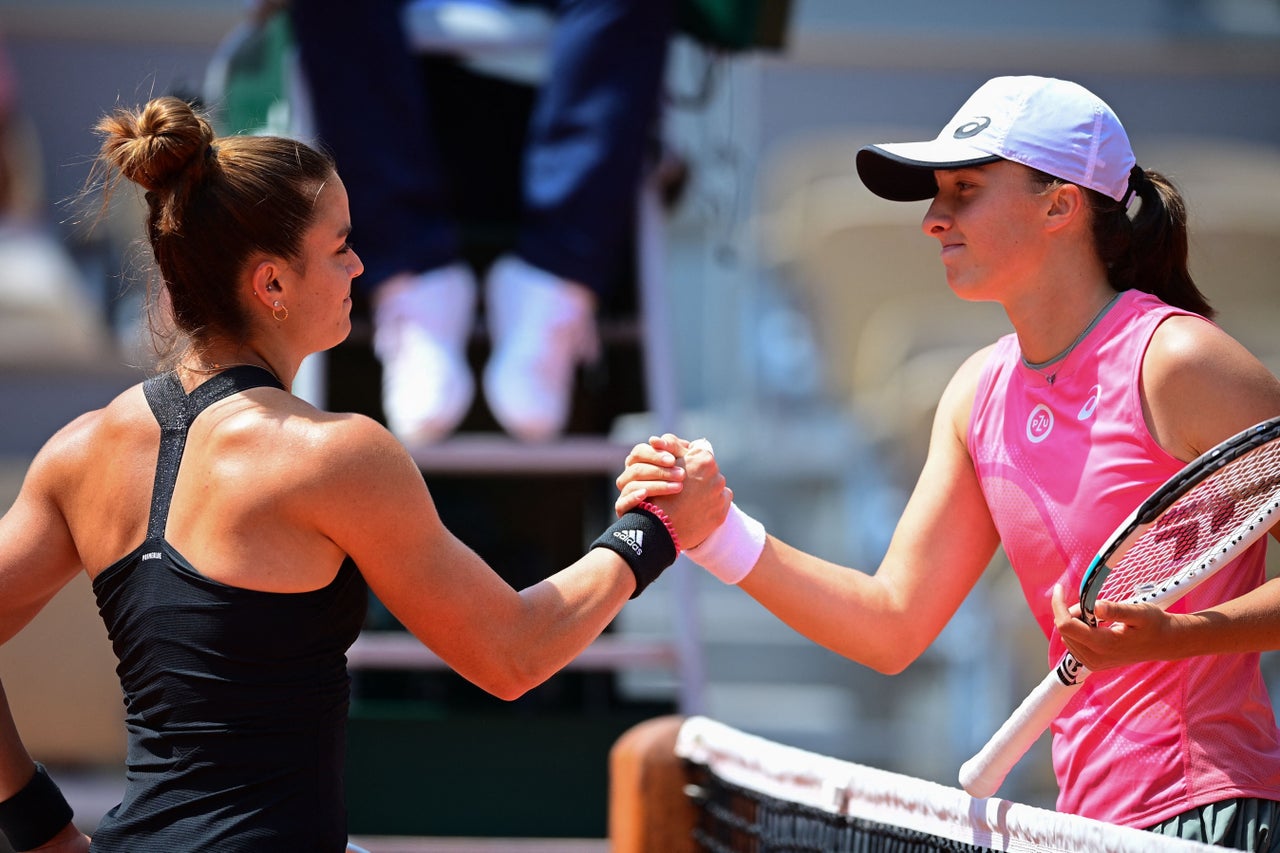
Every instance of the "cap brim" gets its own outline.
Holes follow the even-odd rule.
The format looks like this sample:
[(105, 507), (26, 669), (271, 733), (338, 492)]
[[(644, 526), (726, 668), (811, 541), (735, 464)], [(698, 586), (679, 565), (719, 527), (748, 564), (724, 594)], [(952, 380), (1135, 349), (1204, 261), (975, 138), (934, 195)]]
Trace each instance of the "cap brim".
[(975, 152), (971, 149), (963, 151), (939, 145), (937, 139), (928, 142), (883, 144), (867, 146), (859, 150), (856, 156), (857, 171), (865, 186), (876, 195), (891, 201), (916, 201), (931, 198), (937, 194), (938, 188), (933, 171), (982, 165), (1000, 160), (999, 156)]

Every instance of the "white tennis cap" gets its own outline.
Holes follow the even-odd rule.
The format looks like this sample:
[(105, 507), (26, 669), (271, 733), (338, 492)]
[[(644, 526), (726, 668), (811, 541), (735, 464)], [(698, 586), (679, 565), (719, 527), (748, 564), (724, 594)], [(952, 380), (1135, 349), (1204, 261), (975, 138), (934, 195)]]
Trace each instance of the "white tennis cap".
[(979, 165), (1003, 159), (1019, 163), (1126, 203), (1130, 188), (1130, 175), (1136, 163), (1127, 135), (1117, 116), (1105, 102), (1078, 84), (1058, 79), (1030, 76), (1012, 76), (993, 78), (974, 92), (937, 137), (930, 141), (870, 145), (859, 150), (856, 160), (858, 172), (865, 185), (875, 194), (893, 201), (915, 201), (933, 197), (938, 189), (932, 171)]

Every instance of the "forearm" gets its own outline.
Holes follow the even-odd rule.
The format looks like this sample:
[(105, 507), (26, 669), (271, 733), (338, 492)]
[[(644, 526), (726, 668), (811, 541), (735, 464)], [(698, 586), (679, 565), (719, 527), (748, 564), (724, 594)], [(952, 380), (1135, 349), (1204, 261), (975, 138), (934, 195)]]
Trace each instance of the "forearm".
[(1221, 605), (1190, 614), (1172, 616), (1166, 638), (1161, 645), (1164, 657), (1181, 658), (1199, 655), (1261, 652), (1280, 649), (1280, 579), (1269, 581), (1248, 593)]
[(20, 740), (3, 689), (0, 684), (0, 835), (16, 850), (51, 849), (79, 853), (88, 849), (88, 840), (74, 827), (72, 809), (48, 774), (31, 760)]
[(9, 707), (2, 683), (0, 683), (0, 802), (9, 799), (29, 782), (35, 770), (35, 766), (21, 741)]
[(1255, 653), (1280, 648), (1280, 580), (1272, 580), (1231, 601), (1192, 613), (1167, 613), (1152, 605), (1137, 605), (1100, 601), (1094, 610), (1100, 625), (1092, 628), (1078, 618), (1078, 607), (1069, 609), (1060, 589), (1055, 595), (1054, 610), (1057, 630), (1077, 659), (1086, 666), (1095, 671), (1151, 660), (1178, 660), (1196, 656)]
[(628, 600), (638, 595), (674, 561), (679, 550), (662, 511), (647, 505), (645, 509), (626, 514), (599, 536), (584, 556), (564, 570), (520, 593), (521, 615), (507, 630), (508, 638), (518, 652), (526, 678), (537, 684), (566, 665), (600, 634)]
[(917, 657), (936, 635), (921, 622), (908, 618), (906, 609), (883, 576), (869, 574), (815, 557), (770, 536), (753, 570), (739, 583), (742, 589), (790, 627), (807, 638), (851, 660), (887, 674), (898, 673)]
[(564, 667), (597, 638), (623, 608), (635, 588), (635, 578), (621, 557), (608, 549), (594, 548), (566, 569), (522, 591), (522, 622), (509, 631), (513, 650), (533, 683), (539, 683)]

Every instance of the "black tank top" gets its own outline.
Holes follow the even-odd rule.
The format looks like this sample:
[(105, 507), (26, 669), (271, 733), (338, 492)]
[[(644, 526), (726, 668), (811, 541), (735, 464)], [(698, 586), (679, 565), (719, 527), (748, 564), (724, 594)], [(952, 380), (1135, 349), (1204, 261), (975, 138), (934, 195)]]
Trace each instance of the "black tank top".
[(166, 374), (144, 382), (145, 395), (163, 430), (145, 542), (96, 577), (92, 586), (116, 656), (125, 703), (128, 744), (125, 796), (92, 834), (92, 850), (104, 853), (256, 853), (345, 850), (347, 836), (344, 791), (345, 728), (351, 687), (344, 654), (359, 633), (367, 606), (367, 586), (353, 563), (347, 559), (333, 581), (321, 590), (290, 594), (269, 593), (230, 586), (205, 577), (163, 538), (171, 499), (190, 424), (211, 403), (249, 388), (281, 385), (265, 370), (241, 367), (216, 375), (187, 396), (175, 375)]

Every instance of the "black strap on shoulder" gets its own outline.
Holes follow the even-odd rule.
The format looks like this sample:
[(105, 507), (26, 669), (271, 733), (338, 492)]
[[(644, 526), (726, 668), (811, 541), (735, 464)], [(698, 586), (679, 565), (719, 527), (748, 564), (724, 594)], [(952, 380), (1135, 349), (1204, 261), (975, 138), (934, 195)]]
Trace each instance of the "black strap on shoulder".
[(283, 390), (283, 386), (274, 375), (262, 368), (247, 365), (234, 367), (214, 376), (187, 395), (174, 371), (147, 379), (143, 385), (144, 394), (152, 411), (161, 427), (161, 437), (149, 516), (147, 536), (150, 540), (163, 537), (170, 505), (189, 429), (196, 417), (208, 406), (232, 394), (258, 387), (273, 387)]
[(260, 387), (273, 387), (284, 391), (284, 387), (274, 375), (265, 369), (251, 365), (240, 365), (226, 370), (213, 376), (192, 391), (189, 397), (192, 408), (191, 416), (192, 420), (206, 407), (232, 394)]

